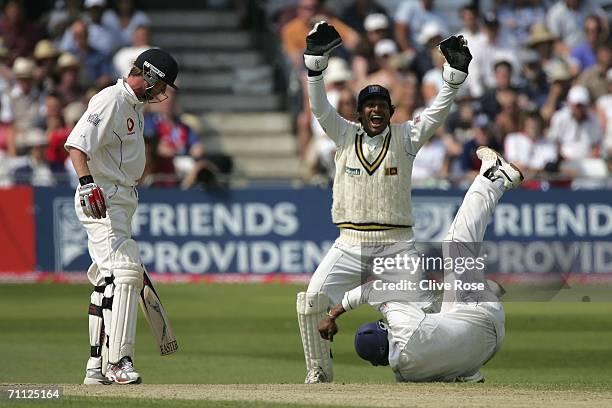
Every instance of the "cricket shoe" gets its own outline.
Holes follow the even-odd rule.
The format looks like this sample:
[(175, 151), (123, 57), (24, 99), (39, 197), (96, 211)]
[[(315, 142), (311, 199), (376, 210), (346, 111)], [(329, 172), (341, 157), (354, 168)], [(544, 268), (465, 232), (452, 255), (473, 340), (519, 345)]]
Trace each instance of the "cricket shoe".
[(480, 371), (478, 371), (472, 375), (468, 376), (461, 376), (456, 378), (456, 382), (467, 383), (483, 383), (485, 382), (485, 378)]
[(524, 176), (518, 167), (511, 163), (508, 163), (498, 152), (491, 148), (484, 146), (482, 146), (477, 149), (477, 156), (482, 162), (480, 170), (480, 174), (492, 181), (502, 178), (506, 191), (517, 187), (524, 180)]
[(113, 383), (102, 374), (101, 368), (88, 368), (86, 371), (86, 375), (83, 384), (88, 385), (108, 385)]
[(137, 384), (141, 383), (142, 379), (138, 372), (136, 372), (133, 366), (133, 362), (129, 356), (123, 356), (117, 364), (113, 364), (109, 363), (106, 374), (106, 378), (116, 384)]
[(327, 375), (321, 367), (315, 367), (317, 368), (312, 368), (308, 373), (305, 379), (304, 383), (307, 384), (311, 384), (324, 383), (331, 382)]

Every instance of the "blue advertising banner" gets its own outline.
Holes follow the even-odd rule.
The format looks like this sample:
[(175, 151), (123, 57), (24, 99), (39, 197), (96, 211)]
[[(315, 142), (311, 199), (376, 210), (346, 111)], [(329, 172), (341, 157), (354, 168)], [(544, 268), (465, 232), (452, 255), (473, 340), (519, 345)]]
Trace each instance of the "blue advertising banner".
[[(133, 236), (140, 246), (142, 260), (150, 271), (200, 275), (219, 273), (312, 273), (338, 234), (331, 221), (331, 190), (318, 188), (284, 189), (265, 189), (257, 188), (215, 193), (166, 189), (144, 189), (140, 191), (139, 206), (132, 223)], [(546, 192), (518, 190), (505, 195), (497, 208), (485, 238), (491, 259), (507, 264), (498, 267), (503, 271), (538, 270), (547, 257), (567, 254), (568, 245), (578, 245), (584, 261), (582, 268), (587, 272), (612, 272), (612, 209), (608, 192), (556, 190)], [(74, 191), (69, 189), (35, 188), (37, 268), (43, 271), (86, 271), (90, 263), (85, 232), (76, 217), (74, 209)], [(436, 242), (443, 239), (462, 200), (464, 191), (414, 190), (413, 195), (413, 209), (416, 240), (424, 242)]]

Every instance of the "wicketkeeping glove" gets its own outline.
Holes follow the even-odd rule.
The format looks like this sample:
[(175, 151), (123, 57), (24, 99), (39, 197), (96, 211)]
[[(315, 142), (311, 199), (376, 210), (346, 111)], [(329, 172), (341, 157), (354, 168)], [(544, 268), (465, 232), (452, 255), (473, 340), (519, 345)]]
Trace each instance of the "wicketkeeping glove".
[(452, 85), (458, 85), (464, 82), (467, 76), (469, 63), (472, 59), (472, 56), (467, 46), (467, 41), (461, 36), (451, 36), (441, 42), (438, 47), (440, 51), (444, 56), (446, 60), (443, 72), (443, 79), (448, 83)]
[(84, 185), (79, 186), (78, 191), (80, 202), (80, 204), (85, 215), (91, 218), (101, 219), (106, 217), (106, 212), (107, 208), (103, 190), (95, 183), (89, 183)]
[(342, 40), (339, 34), (334, 27), (328, 24), (324, 20), (315, 24), (314, 28), (309, 33), (306, 39), (307, 46), (304, 55), (305, 65), (310, 70), (320, 72), (326, 69), (330, 53), (342, 44)]

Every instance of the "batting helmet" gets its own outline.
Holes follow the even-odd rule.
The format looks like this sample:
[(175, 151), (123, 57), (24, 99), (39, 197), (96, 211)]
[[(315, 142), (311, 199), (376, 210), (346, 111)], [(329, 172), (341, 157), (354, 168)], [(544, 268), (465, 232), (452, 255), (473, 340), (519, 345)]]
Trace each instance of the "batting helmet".
[(363, 325), (358, 328), (355, 337), (355, 349), (358, 355), (363, 359), (370, 362), (373, 366), (385, 366), (389, 365), (388, 357), (389, 351), (388, 332), (387, 327), (383, 320), (369, 323)]
[(143, 70), (144, 77), (149, 85), (153, 86), (157, 80), (161, 80), (171, 87), (177, 89), (174, 83), (178, 74), (178, 65), (175, 59), (167, 52), (158, 48), (151, 48), (141, 53), (137, 58), (134, 63), (135, 66)]

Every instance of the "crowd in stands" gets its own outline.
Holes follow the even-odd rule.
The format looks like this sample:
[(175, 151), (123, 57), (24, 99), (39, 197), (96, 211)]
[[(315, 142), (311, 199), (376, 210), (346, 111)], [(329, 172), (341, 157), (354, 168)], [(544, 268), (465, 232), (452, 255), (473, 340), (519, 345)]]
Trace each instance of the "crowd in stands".
[(593, 0), (526, 0), (490, 1), (491, 8), (485, 10), (465, 1), (457, 9), (461, 27), (451, 27), (434, 0), (399, 0), (395, 1), (357, 0), (346, 2), (343, 9), (334, 9), (333, 3), (319, 0), (297, 0), (287, 7), (277, 7), (270, 13), (292, 71), (301, 84), (301, 111), (296, 118), (297, 138), (307, 181), (327, 183), (333, 175), (335, 147), (310, 114), (305, 87), (306, 74), (302, 58), (307, 33), (316, 22), (324, 19), (337, 28), (343, 40), (343, 46), (335, 51), (324, 76), (329, 100), (347, 120), (355, 120), (355, 95), (367, 84), (377, 83), (389, 89), (397, 109), (391, 122), (401, 122), (412, 119), (433, 100), (441, 87), (443, 58), (437, 49), (437, 44), (448, 35), (461, 34), (466, 38), (473, 57), (469, 75), (446, 122), (418, 154), (414, 162), (413, 181), (418, 186), (467, 185), (481, 165), (475, 153), (479, 145), (493, 146), (522, 168), (531, 181), (526, 185), (536, 188), (575, 185), (609, 186), (612, 163), (612, 67), (609, 15)]
[[(138, 54), (156, 44), (151, 44), (149, 29), (151, 22), (146, 13), (136, 8), (134, 0), (117, 0), (109, 3), (105, 0), (56, 0), (53, 8), (47, 10), (38, 18), (27, 18), (23, 1), (8, 0), (4, 2), (0, 22), (0, 187), (23, 184), (38, 186), (77, 185), (76, 176), (63, 146), (71, 130), (84, 113), (90, 98), (101, 89), (114, 83), (122, 76), (126, 76)], [(200, 138), (201, 124), (196, 116), (181, 113), (176, 105), (172, 89), (168, 88), (168, 99), (161, 104), (149, 104), (145, 112), (144, 127), (148, 164), (140, 184), (158, 186), (180, 186), (186, 188), (196, 185), (214, 185), (215, 165), (206, 159)]]

